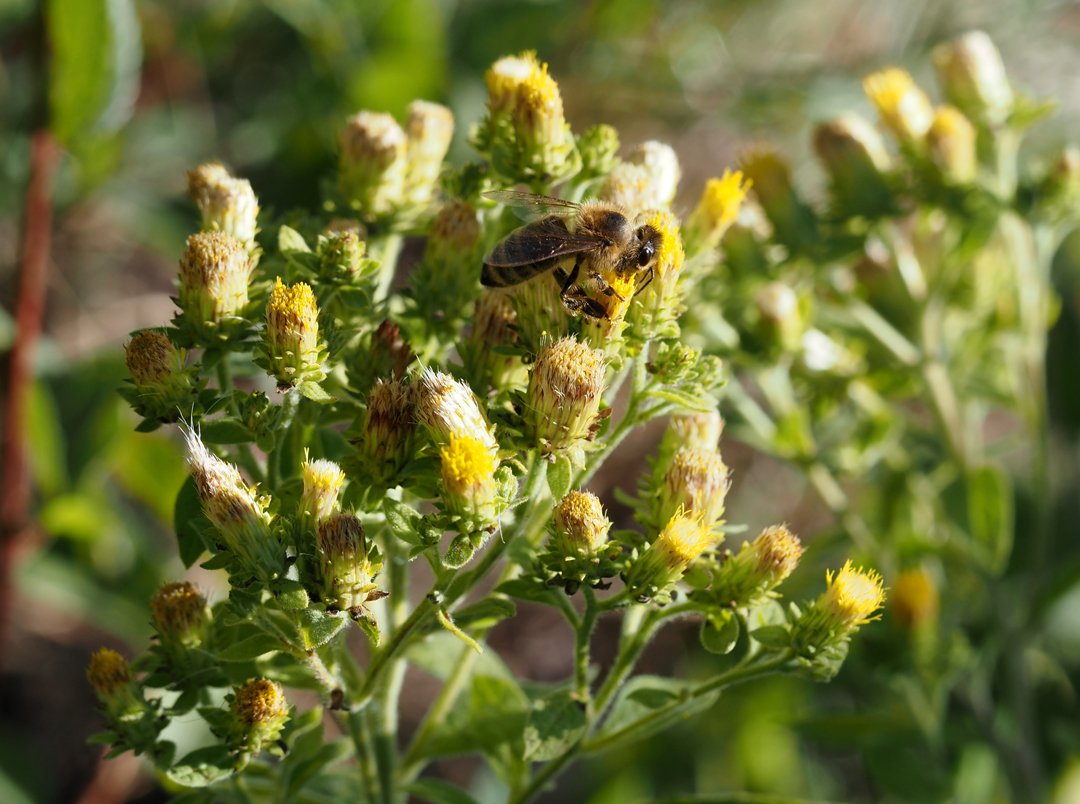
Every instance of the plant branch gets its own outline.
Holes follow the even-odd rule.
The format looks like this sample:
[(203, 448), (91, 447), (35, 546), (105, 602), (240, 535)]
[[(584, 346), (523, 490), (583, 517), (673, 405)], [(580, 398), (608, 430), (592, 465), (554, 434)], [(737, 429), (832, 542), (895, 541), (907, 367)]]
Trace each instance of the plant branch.
[[(6, 628), (12, 595), (11, 571), (17, 548), (27, 529), (30, 519), (31, 481), (27, 445), (27, 406), (33, 381), (33, 360), (42, 325), (46, 294), (53, 214), (52, 193), (55, 173), (61, 156), (60, 147), (49, 130), (42, 128), (33, 133), (30, 142), (30, 172), (24, 198), (24, 213), (15, 318), (15, 338), (9, 355), (7, 383), (0, 442), (0, 629)], [(6, 644), (0, 630), (0, 645)]]

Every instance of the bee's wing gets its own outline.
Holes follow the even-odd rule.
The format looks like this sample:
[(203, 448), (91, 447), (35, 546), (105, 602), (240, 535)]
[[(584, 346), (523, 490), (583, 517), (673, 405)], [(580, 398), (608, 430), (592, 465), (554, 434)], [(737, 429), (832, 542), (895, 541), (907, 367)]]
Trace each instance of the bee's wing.
[(564, 220), (557, 216), (550, 216), (541, 220), (519, 227), (498, 243), (484, 261), (485, 267), (508, 268), (542, 263), (555, 258), (595, 249), (604, 242), (598, 236), (570, 233)]
[(515, 190), (485, 191), (484, 197), (510, 207), (524, 209), (533, 214), (548, 214), (552, 213), (565, 214), (572, 212), (576, 213), (580, 208), (580, 204), (550, 196)]

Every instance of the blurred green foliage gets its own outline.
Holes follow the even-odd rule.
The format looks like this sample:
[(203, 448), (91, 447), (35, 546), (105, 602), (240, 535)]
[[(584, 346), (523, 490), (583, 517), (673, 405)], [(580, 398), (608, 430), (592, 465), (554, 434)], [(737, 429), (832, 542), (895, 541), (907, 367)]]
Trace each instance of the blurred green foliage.
[[(172, 501), (186, 474), (177, 450), (165, 436), (133, 434), (131, 417), (114, 391), (124, 375), (118, 347), (128, 330), (162, 318), (144, 307), (143, 293), (169, 289), (175, 260), (194, 214), (179, 197), (184, 170), (209, 156), (220, 157), (253, 182), (265, 207), (280, 209), (317, 203), (317, 178), (331, 174), (340, 120), (359, 107), (400, 113), (415, 96), (448, 102), (462, 119), (476, 119), (483, 103), (482, 72), (495, 57), (525, 49), (538, 49), (560, 81), (574, 128), (602, 121), (618, 124), (628, 142), (651, 135), (671, 140), (681, 152), (690, 193), (750, 141), (764, 136), (795, 156), (808, 154), (808, 124), (859, 101), (858, 76), (883, 62), (923, 64), (929, 46), (956, 30), (979, 24), (997, 38), (1017, 84), (1064, 100), (1060, 116), (1041, 134), (1042, 142), (1058, 140), (1080, 120), (1080, 102), (1068, 85), (1080, 69), (1075, 5), (1007, 0), (958, 4), (765, 1), (720, 3), (648, 0), (458, 0), (282, 0), (169, 3), (10, 0), (0, 6), (0, 249), (4, 288), (12, 287), (30, 132), (48, 122), (69, 147), (56, 195), (55, 280), (29, 429), (43, 542), (18, 568), (19, 593), (28, 601), (136, 643), (146, 639), (145, 604), (161, 581), (179, 570), (170, 530)], [(619, 801), (725, 789), (880, 800), (882, 780), (893, 780), (892, 800), (925, 800), (919, 780), (933, 772), (901, 754), (875, 752), (876, 723), (858, 716), (863, 693), (877, 685), (869, 658), (905, 649), (895, 630), (883, 627), (873, 648), (857, 652), (834, 686), (821, 691), (789, 680), (757, 687), (686, 729), (592, 761), (568, 785), (572, 798)], [(1055, 465), (1062, 468), (1054, 499), (1060, 567), (1075, 566), (1076, 464), (1080, 449), (1080, 375), (1073, 369), (1080, 346), (1080, 238), (1072, 237), (1058, 255), (1054, 271), (1063, 305), (1050, 337), (1048, 366)], [(1072, 701), (1080, 664), (1074, 596), (1062, 598), (1048, 617), (1048, 635), (1071, 660), (1046, 702)], [(953, 758), (972, 780), (966, 801), (988, 800), (981, 785), (996, 772), (986, 754)], [(13, 790), (6, 800), (51, 798), (56, 784), (43, 773), (37, 789)], [(810, 159), (795, 159), (797, 177), (819, 187), (820, 175)], [(1031, 502), (1021, 492), (1016, 513), (1021, 541)], [(143, 54), (139, 65), (131, 11), (137, 13)], [(2, 723), (5, 744), (18, 735), (18, 724)], [(11, 326), (5, 314), (0, 337), (9, 346)], [(124, 110), (134, 100), (133, 114), (123, 127)], [(1076, 736), (1063, 738), (1079, 754)], [(725, 764), (712, 761), (727, 746)]]

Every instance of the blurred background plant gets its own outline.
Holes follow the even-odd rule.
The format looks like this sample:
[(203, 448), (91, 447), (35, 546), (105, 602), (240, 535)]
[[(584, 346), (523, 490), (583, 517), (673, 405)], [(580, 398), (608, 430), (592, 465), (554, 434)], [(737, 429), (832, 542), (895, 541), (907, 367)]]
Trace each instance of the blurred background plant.
[[(1056, 116), (1034, 129), (1024, 148), (1047, 159), (1021, 186), (1031, 189), (1080, 120), (1080, 9), (1061, 3), (742, 2), (717, 5), (694, 2), (327, 2), (131, 3), (126, 0), (15, 2), (1, 7), (0, 242), (7, 304), (0, 334), (10, 355), (14, 343), (17, 276), (32, 166), (55, 169), (46, 315), (27, 395), (25, 434), (34, 488), (29, 529), (21, 526), (10, 459), (4, 458), (5, 589), (0, 792), (5, 800), (71, 800), (87, 789), (103, 798), (155, 795), (129, 762), (98, 766), (98, 751), (81, 743), (99, 725), (81, 675), (89, 650), (104, 639), (141, 646), (151, 632), (144, 607), (162, 581), (181, 572), (172, 541), (172, 505), (186, 474), (178, 446), (159, 434), (137, 434), (116, 389), (125, 375), (120, 347), (128, 331), (168, 319), (176, 259), (195, 217), (183, 195), (184, 171), (211, 156), (223, 159), (255, 186), (264, 209), (315, 206), (320, 178), (333, 174), (340, 122), (361, 107), (402, 115), (415, 97), (445, 102), (462, 121), (482, 117), (485, 67), (505, 53), (535, 48), (551, 65), (576, 132), (601, 121), (616, 125), (625, 144), (656, 137), (675, 146), (685, 173), (675, 208), (691, 209), (704, 181), (763, 141), (785, 156), (793, 184), (807, 200), (823, 200), (830, 179), (812, 152), (815, 124), (852, 109), (875, 116), (859, 85), (863, 75), (888, 64), (903, 65), (930, 88), (933, 45), (974, 26), (988, 31), (1001, 49), (1013, 86), (1060, 103)], [(884, 281), (911, 231), (893, 232), (863, 263), (820, 252), (822, 207), (796, 206), (811, 231), (793, 245), (763, 197), (774, 235), (747, 234), (749, 264), (713, 278), (720, 315), (706, 342), (750, 379), (722, 402), (747, 448), (724, 453), (739, 479), (727, 518), (757, 527), (784, 515), (800, 533), (824, 532), (807, 558), (821, 563), (854, 543), (883, 570), (899, 601), (875, 639), (858, 646), (835, 684), (824, 688), (780, 679), (731, 697), (723, 717), (705, 717), (656, 741), (591, 759), (560, 791), (568, 799), (620, 800), (726, 789), (819, 798), (972, 801), (1056, 794), (1063, 800), (1078, 786), (1075, 683), (1080, 667), (1075, 580), (1080, 571), (1080, 551), (1069, 527), (1076, 519), (1080, 384), (1072, 365), (1080, 347), (1080, 241), (1042, 252), (1060, 300), (1045, 347), (1049, 421), (1037, 421), (1038, 383), (971, 388), (964, 428), (935, 429), (912, 401), (913, 426), (896, 428), (895, 408), (877, 407), (872, 367), (902, 365), (913, 311), (869, 304), (903, 340), (872, 346), (852, 334), (839, 353), (867, 383), (814, 375), (803, 359), (810, 321), (827, 333), (866, 332), (865, 310), (833, 310), (831, 294), (845, 272), (807, 267), (825, 263)], [(517, 673), (538, 680), (558, 677), (539, 613), (534, 627), (491, 638)], [(950, 354), (953, 365), (925, 374), (927, 358), (941, 355), (915, 337), (912, 374), (883, 396), (918, 400), (937, 375), (957, 384), (982, 375), (963, 353)], [(644, 666), (669, 668), (700, 662), (693, 629), (669, 633)], [(1028, 282), (1002, 292), (981, 282), (949, 290), (998, 321), (1010, 291), (1021, 306)], [(874, 456), (829, 453), (837, 428), (857, 425)], [(593, 488), (632, 490), (638, 471), (600, 475)], [(660, 439), (656, 429), (624, 444), (628, 462)], [(978, 360), (998, 360), (961, 325), (954, 329)], [(462, 782), (475, 772), (468, 763), (447, 763), (443, 773)], [(772, 164), (757, 150), (759, 190)], [(450, 160), (465, 154), (464, 131), (458, 130)], [(974, 442), (988, 446), (977, 462), (964, 457)], [(912, 466), (889, 461), (890, 449), (915, 458)], [(964, 538), (974, 533), (986, 540), (973, 554)], [(911, 299), (882, 286), (881, 300)], [(708, 324), (712, 307), (690, 310)]]

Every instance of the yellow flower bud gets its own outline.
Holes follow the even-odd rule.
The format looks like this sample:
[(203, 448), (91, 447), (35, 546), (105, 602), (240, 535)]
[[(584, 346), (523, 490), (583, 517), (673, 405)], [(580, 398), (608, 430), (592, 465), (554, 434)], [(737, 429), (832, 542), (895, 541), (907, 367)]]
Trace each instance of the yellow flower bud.
[(441, 465), (442, 497), (448, 511), (462, 519), (466, 524), (463, 529), (467, 532), (473, 532), (492, 527), (496, 522), (496, 506), (497, 486), (494, 475), (498, 464), (497, 451), (486, 439), (463, 433), (452, 433), (448, 443), (439, 450)]
[(863, 80), (864, 91), (876, 108), (883, 123), (901, 142), (911, 144), (920, 142), (932, 124), (933, 118), (933, 109), (927, 96), (916, 84), (909, 73), (899, 68), (890, 68), (870, 75)]
[(173, 646), (196, 647), (202, 643), (209, 623), (210, 615), (206, 599), (191, 582), (166, 583), (155, 595), (151, 602), (152, 621), (164, 645)]
[(913, 629), (936, 620), (939, 612), (939, 595), (937, 586), (931, 574), (923, 568), (905, 570), (899, 576), (891, 588), (891, 607), (893, 615), (904, 628)]
[(716, 450), (723, 432), (725, 422), (718, 410), (705, 413), (699, 412), (680, 414), (672, 416), (664, 438), (664, 447), (669, 444), (672, 451), (685, 447), (696, 449)]
[(435, 442), (441, 446), (447, 446), (453, 436), (469, 436), (479, 441), (493, 453), (499, 448), (494, 436), (494, 429), (488, 422), (475, 395), (467, 385), (454, 379), (449, 375), (426, 368), (419, 379), (417, 411), (419, 421), (426, 426)]
[(359, 445), (361, 465), (368, 473), (373, 482), (384, 487), (392, 485), (399, 472), (413, 456), (416, 415), (417, 410), (415, 387), (396, 380), (378, 380), (369, 395), (366, 408), (361, 420)]
[(93, 654), (86, 671), (87, 679), (97, 697), (104, 703), (118, 695), (133, 679), (129, 665), (126, 659), (116, 651), (103, 647)]
[(433, 222), (426, 253), (444, 262), (455, 263), (455, 257), (468, 256), (476, 247), (482, 233), (479, 217), (476, 208), (471, 204), (462, 200), (451, 200), (441, 207)]
[(880, 617), (879, 611), (885, 601), (885, 592), (880, 574), (875, 571), (854, 567), (849, 559), (838, 573), (826, 572), (827, 589), (814, 603), (805, 609), (793, 629), (793, 644), (802, 655), (811, 656), (845, 639), (858, 628)]
[(324, 353), (319, 340), (318, 307), (311, 287), (302, 281), (287, 287), (278, 276), (269, 296), (266, 312), (266, 326), (264, 342), (266, 353), (272, 367), (271, 373), (282, 387), (292, 386), (304, 380), (319, 381), (326, 377), (323, 367)]
[(800, 540), (784, 525), (777, 525), (766, 528), (751, 544), (751, 551), (756, 561), (755, 572), (767, 579), (769, 586), (776, 586), (791, 575), (800, 560), (804, 550)]
[(133, 335), (131, 340), (125, 347), (125, 363), (137, 387), (141, 390), (173, 388), (180, 390), (190, 387), (190, 379), (184, 371), (184, 352), (176, 349), (169, 338), (165, 334), (155, 330), (141, 330)]
[(405, 128), (407, 143), (407, 162), (405, 183), (406, 201), (419, 206), (427, 205), (432, 199), (442, 168), (443, 162), (453, 137), (454, 119), (451, 111), (443, 105), (418, 100), (410, 104)]
[(752, 182), (744, 177), (742, 171), (733, 171), (726, 169), (721, 177), (709, 179), (698, 203), (687, 222), (688, 240), (692, 240), (705, 248), (716, 248), (726, 232), (736, 220), (747, 193), (752, 186)]
[(202, 217), (202, 229), (208, 231), (218, 231), (231, 235), (243, 243), (249, 251), (254, 248), (259, 208), (258, 201), (248, 180), (233, 177), (220, 163), (210, 162), (199, 166), (188, 173), (188, 194), (198, 208)]
[(540, 351), (530, 375), (527, 393), (525, 417), (532, 433), (545, 452), (550, 453), (581, 446), (581, 442), (590, 440), (595, 436), (602, 393), (604, 389), (605, 364), (602, 354), (570, 336), (548, 344)]
[(682, 174), (677, 154), (670, 145), (656, 140), (651, 140), (640, 144), (631, 150), (627, 161), (645, 168), (650, 178), (651, 197), (649, 204), (644, 204), (642, 208), (666, 208), (671, 204), (675, 197)]
[(353, 208), (369, 219), (385, 216), (397, 210), (405, 201), (408, 139), (406, 133), (390, 114), (362, 111), (348, 119), (339, 139), (340, 161), (338, 181), (340, 191)]
[(347, 230), (328, 232), (321, 237), (318, 251), (320, 276), (350, 283), (359, 278), (365, 267), (366, 245), (359, 232)]
[(926, 138), (929, 153), (932, 160), (947, 180), (954, 183), (963, 184), (972, 182), (976, 175), (976, 133), (974, 127), (958, 109), (950, 106), (941, 106), (936, 109), (933, 121)]
[(983, 31), (972, 31), (936, 47), (933, 52), (933, 59), (940, 83), (947, 98), (954, 104), (975, 119), (995, 126), (1004, 123), (1013, 109), (1014, 95), (1000, 54), (990, 37)]
[(317, 522), (329, 516), (336, 510), (339, 496), (346, 477), (338, 464), (325, 458), (313, 461), (305, 460), (302, 466), (303, 490), (301, 500), (301, 510)]
[(612, 203), (634, 213), (645, 210), (667, 208), (674, 199), (681, 173), (677, 156), (672, 146), (656, 141), (648, 141), (635, 147), (626, 160), (616, 165), (609, 173), (598, 194), (601, 199)]
[(517, 316), (509, 295), (502, 291), (490, 291), (482, 294), (476, 302), (472, 326), (462, 352), (463, 361), (470, 376), (479, 382), (479, 387), (490, 386), (497, 389), (503, 389), (515, 385), (525, 385), (527, 374), (521, 358), (515, 355), (500, 353), (498, 348), (514, 345), (517, 340)]
[(134, 678), (130, 666), (125, 658), (115, 651), (107, 648), (101, 648), (92, 655), (86, 671), (86, 677), (111, 723), (137, 721), (145, 711), (146, 707), (142, 692)]
[(767, 595), (793, 572), (803, 554), (803, 547), (798, 538), (783, 524), (766, 528), (753, 541), (745, 542), (738, 553), (726, 559), (718, 571), (706, 596), (718, 605), (736, 607), (746, 607), (754, 605)]
[(833, 615), (842, 628), (849, 630), (880, 618), (878, 611), (884, 603), (885, 595), (880, 574), (873, 570), (866, 570), (854, 567), (849, 559), (837, 574), (827, 573), (827, 589), (822, 598), (822, 605)]
[(777, 348), (784, 352), (793, 353), (800, 349), (806, 325), (799, 304), (798, 296), (791, 287), (781, 282), (771, 282), (760, 289), (755, 298), (759, 321), (760, 336), (769, 346)]
[(654, 541), (633, 561), (624, 579), (629, 593), (637, 599), (643, 601), (655, 599), (662, 603), (668, 601), (673, 585), (681, 579), (687, 568), (705, 552), (714, 548), (721, 542), (723, 537), (706, 524), (700, 516), (680, 510), (668, 521)]
[(250, 255), (242, 242), (231, 235), (223, 232), (201, 232), (189, 237), (180, 264), (178, 301), (186, 319), (199, 331), (204, 332), (228, 318), (240, 316), (248, 302), (248, 286), (253, 265)]
[(188, 461), (203, 510), (207, 518), (223, 538), (225, 549), (239, 558), (246, 569), (257, 576), (267, 578), (282, 570), (284, 562), (284, 552), (271, 535), (269, 526), (272, 518), (268, 511), (268, 499), (257, 497), (256, 488), (247, 484), (236, 467), (211, 453), (193, 429), (186, 426), (183, 430), (188, 452)]
[(683, 447), (674, 454), (659, 490), (654, 522), (667, 522), (681, 510), (698, 517), (706, 527), (713, 527), (722, 522), (725, 510), (725, 501), (730, 485), (730, 472), (718, 451)]
[(519, 56), (506, 56), (495, 62), (485, 75), (489, 93), (488, 116), (482, 127), (481, 144), (485, 151), (490, 151), (497, 170), (515, 178), (539, 177), (550, 180), (576, 170), (578, 165), (570, 158), (575, 155), (574, 139), (565, 120), (562, 101), (558, 86), (548, 73), (547, 65), (538, 61), (534, 53), (526, 52)]
[(374, 579), (381, 569), (381, 561), (377, 551), (367, 541), (362, 524), (355, 515), (338, 511), (319, 521), (316, 534), (316, 542), (323, 601), (331, 608), (356, 613), (360, 612), (368, 601), (384, 596), (376, 587)]
[(247, 752), (257, 753), (264, 744), (275, 741), (289, 718), (289, 707), (282, 688), (279, 684), (263, 678), (250, 680), (234, 689), (230, 706), (233, 723), (232, 730), (237, 747)]
[(890, 198), (890, 192), (883, 175), (891, 169), (891, 160), (881, 136), (869, 122), (856, 114), (845, 114), (814, 128), (813, 146), (830, 179), (830, 189), (840, 211), (868, 216), (887, 208)]
[(603, 507), (598, 497), (590, 492), (572, 490), (555, 507), (553, 512), (554, 530), (553, 545), (563, 556), (580, 555), (591, 556), (600, 552), (608, 544), (608, 535), (612, 524), (605, 514)]

